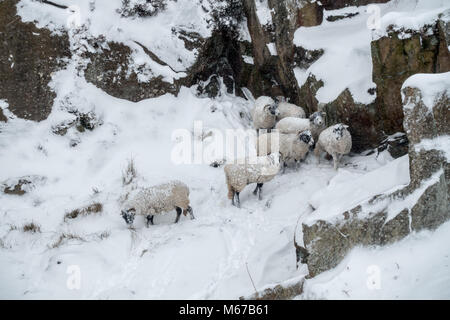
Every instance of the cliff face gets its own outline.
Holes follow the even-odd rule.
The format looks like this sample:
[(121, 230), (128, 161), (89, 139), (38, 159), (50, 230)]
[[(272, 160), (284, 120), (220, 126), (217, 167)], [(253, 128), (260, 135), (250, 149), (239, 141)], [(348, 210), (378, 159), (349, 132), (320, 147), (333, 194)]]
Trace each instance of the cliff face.
[[(0, 3), (0, 76), (1, 80), (0, 91), (0, 99), (5, 99), (9, 105), (9, 110), (19, 117), (39, 121), (46, 119), (50, 113), (55, 95), (49, 86), (53, 72), (57, 71), (64, 67), (66, 59), (70, 57), (69, 42), (66, 34), (58, 35), (51, 34), (50, 30), (37, 28), (33, 23), (23, 23), (16, 13), (16, 4), (19, 0), (5, 0)], [(2, 114), (0, 110), (0, 122)]]
[(404, 188), (389, 194), (380, 194), (350, 210), (338, 214), (333, 220), (318, 220), (312, 223), (303, 224), (303, 239), (305, 248), (298, 247), (298, 256), (303, 257), (307, 254), (306, 262), (311, 277), (337, 266), (352, 248), (359, 245), (384, 245), (397, 241), (412, 232), (424, 229), (435, 229), (450, 218), (449, 205), (450, 183), (450, 165), (448, 155), (448, 139), (450, 132), (450, 114), (449, 110), (450, 96), (448, 89), (450, 73), (432, 75), (416, 75), (406, 82), (402, 90), (403, 98), (404, 125), (409, 141), (409, 159), (410, 183)]
[[(241, 87), (247, 87), (256, 98), (261, 95), (282, 96), (303, 107), (311, 114), (320, 108), (316, 94), (325, 84), (312, 73), (303, 84), (299, 85), (294, 70), (298, 68), (305, 70), (323, 55), (323, 50), (309, 50), (294, 44), (294, 32), (301, 27), (306, 28), (319, 25), (324, 21), (325, 11), (371, 3), (383, 3), (387, 0), (293, 1), (266, 1), (268, 13), (266, 17), (260, 17), (261, 3), (254, 0), (235, 1), (218, 3), (225, 4), (219, 13), (210, 8), (216, 27), (209, 38), (204, 38), (198, 33), (180, 28), (173, 28), (172, 33), (182, 40), (186, 49), (198, 53), (196, 62), (183, 72), (168, 70), (176, 75), (171, 81), (140, 66), (132, 66), (132, 55), (136, 48), (123, 43), (107, 42), (102, 38), (90, 39), (91, 46), (95, 48), (82, 56), (88, 61), (81, 68), (86, 80), (101, 88), (110, 95), (132, 101), (155, 97), (168, 93), (177, 94), (181, 86), (198, 85), (198, 93), (212, 97), (219, 94), (222, 82), (229, 92), (242, 96)], [(353, 151), (361, 151), (378, 146), (387, 136), (403, 131), (403, 117), (400, 94), (401, 83), (412, 74), (424, 72), (433, 73), (450, 71), (450, 57), (448, 49), (449, 26), (438, 20), (434, 25), (428, 26), (421, 31), (404, 30), (400, 33), (392, 30), (385, 36), (372, 42), (373, 81), (376, 85), (371, 94), (376, 96), (375, 102), (368, 104), (358, 102), (347, 88), (333, 101), (320, 107), (327, 112), (329, 125), (339, 122), (351, 124), (351, 132), (354, 138)], [(5, 82), (0, 89), (0, 97), (8, 101), (9, 109), (17, 116), (40, 121), (47, 117), (53, 104), (54, 94), (48, 86), (52, 73), (64, 67), (64, 58), (70, 58), (74, 53), (67, 34), (55, 35), (44, 29), (38, 29), (31, 23), (23, 23), (16, 14), (16, 0), (8, 0), (1, 3), (2, 18), (0, 24), (1, 50), (0, 71)], [(133, 43), (142, 48), (149, 59), (153, 60), (157, 68), (170, 68), (168, 64), (140, 43)], [(347, 13), (342, 16), (327, 16), (327, 20), (332, 21), (353, 17)], [(248, 39), (243, 38), (238, 23), (248, 28)], [(150, 74), (143, 81), (138, 74), (142, 71)], [(233, 23), (220, 23), (221, 19), (229, 19)]]
[(450, 71), (450, 54), (448, 48), (449, 34), (445, 23), (438, 20), (435, 24), (425, 27), (421, 32), (407, 31), (400, 33), (392, 31), (387, 36), (372, 42), (373, 80), (377, 86), (377, 98), (375, 104), (376, 105), (377, 123), (378, 130), (391, 134), (404, 131), (403, 126), (403, 115), (401, 93), (401, 87), (404, 81), (409, 77), (417, 73), (438, 73)]

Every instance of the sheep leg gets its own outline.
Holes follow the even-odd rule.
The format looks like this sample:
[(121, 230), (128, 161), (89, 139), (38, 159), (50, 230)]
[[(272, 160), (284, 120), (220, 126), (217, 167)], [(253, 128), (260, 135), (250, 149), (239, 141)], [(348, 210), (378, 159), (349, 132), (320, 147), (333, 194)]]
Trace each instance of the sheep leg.
[(153, 220), (154, 216), (152, 215), (147, 215), (146, 218), (147, 222), (146, 220), (146, 224), (147, 228), (148, 228), (150, 224), (153, 225), (154, 225)]
[(259, 189), (258, 198), (260, 200), (262, 200), (262, 188), (263, 184), (261, 183), (257, 185), (258, 189)]
[(255, 190), (254, 188), (253, 195), (255, 195), (256, 196), (259, 189), (259, 184), (257, 184)]
[(235, 192), (236, 200), (237, 205), (235, 205), (239, 208), (241, 208), (240, 203), (239, 192)]
[(332, 154), (334, 166), (334, 170), (337, 170), (338, 169), (339, 157), (337, 154), (334, 153)]
[(232, 204), (233, 206), (237, 206), (235, 204), (235, 191), (232, 191), (232, 198), (231, 196)]
[(286, 161), (283, 161), (283, 169), (282, 174), (285, 174), (286, 169), (287, 165)]
[(176, 211), (177, 215), (174, 223), (178, 223), (179, 220), (182, 213), (182, 209), (178, 207), (176, 207)]

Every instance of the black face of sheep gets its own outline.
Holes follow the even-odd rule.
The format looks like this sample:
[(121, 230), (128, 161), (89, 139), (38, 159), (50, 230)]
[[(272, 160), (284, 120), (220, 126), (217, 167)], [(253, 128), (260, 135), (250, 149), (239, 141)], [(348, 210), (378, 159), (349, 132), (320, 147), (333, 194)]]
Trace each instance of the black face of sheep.
[(270, 104), (272, 105), (268, 105), (266, 106), (267, 110), (271, 113), (270, 114), (274, 116), (278, 116), (280, 113), (278, 109), (278, 108), (277, 104)]
[(323, 126), (325, 123), (325, 118), (326, 114), (323, 112), (319, 112), (319, 111), (312, 114), (309, 119), (313, 123), (317, 126)]
[(337, 140), (340, 140), (343, 136), (344, 132), (348, 127), (347, 125), (339, 124), (333, 128), (333, 132), (335, 135)]
[(299, 133), (299, 139), (304, 143), (310, 146), (308, 147), (311, 149), (312, 149), (314, 145), (314, 140), (310, 131), (308, 130), (306, 131), (302, 131), (304, 132)]
[(134, 221), (135, 215), (135, 210), (136, 209), (132, 208), (127, 210), (122, 210), (121, 214), (123, 218), (127, 224), (128, 225), (132, 225)]

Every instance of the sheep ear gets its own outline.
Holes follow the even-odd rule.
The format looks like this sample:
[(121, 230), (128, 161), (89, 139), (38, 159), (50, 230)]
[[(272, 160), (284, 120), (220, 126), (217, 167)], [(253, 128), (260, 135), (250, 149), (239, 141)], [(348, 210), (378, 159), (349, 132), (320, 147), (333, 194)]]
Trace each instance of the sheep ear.
[(350, 127), (347, 125), (343, 125), (345, 129), (348, 129)]
[(326, 117), (326, 113), (325, 112), (321, 112), (322, 117)]

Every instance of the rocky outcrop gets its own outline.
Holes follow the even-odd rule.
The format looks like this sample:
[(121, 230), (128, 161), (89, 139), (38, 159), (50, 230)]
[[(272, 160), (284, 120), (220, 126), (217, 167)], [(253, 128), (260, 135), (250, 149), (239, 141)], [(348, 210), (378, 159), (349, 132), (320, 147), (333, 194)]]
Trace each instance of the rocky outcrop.
[(176, 80), (172, 83), (164, 81), (162, 76), (157, 76), (152, 78), (147, 81), (139, 81), (137, 70), (131, 70), (130, 64), (131, 48), (121, 43), (113, 42), (107, 42), (107, 49), (101, 49), (94, 53), (87, 53), (86, 56), (90, 61), (84, 71), (85, 78), (88, 82), (92, 83), (114, 97), (125, 99), (130, 101), (137, 102), (145, 99), (157, 97), (167, 93), (177, 94), (179, 89), (179, 85)]
[(377, 98), (375, 103), (377, 118), (375, 118), (377, 125), (377, 130), (389, 135), (399, 132), (403, 132), (403, 117), (401, 93), (401, 86), (406, 79), (412, 75), (418, 73), (440, 73), (450, 71), (450, 54), (447, 43), (450, 37), (443, 21), (438, 21), (433, 25), (427, 26), (419, 32), (409, 30), (399, 31), (390, 31), (387, 36), (372, 42), (373, 80), (377, 86)]
[(410, 183), (407, 187), (388, 195), (379, 195), (360, 205), (339, 215), (332, 221), (318, 220), (311, 224), (302, 224), (304, 248), (297, 245), (298, 257), (306, 257), (310, 277), (314, 276), (338, 265), (349, 251), (355, 246), (384, 245), (397, 241), (414, 231), (419, 231), (423, 229), (434, 229), (446, 221), (450, 219), (449, 203), (450, 187), (450, 167), (448, 155), (448, 141), (450, 133), (450, 94), (448, 90), (450, 82), (450, 73), (435, 75), (428, 75), (420, 79), (419, 83), (430, 83), (431, 88), (445, 80), (444, 89), (440, 92), (433, 94), (434, 102), (433, 107), (425, 104), (430, 99), (428, 89), (420, 89), (412, 83), (406, 85), (402, 91), (404, 96), (403, 102), (405, 119), (404, 124), (409, 141)]
[(17, 14), (16, 7), (17, 0), (5, 0), (0, 2), (0, 76), (1, 80), (0, 91), (0, 99), (5, 99), (9, 105), (9, 110), (17, 116), (26, 119), (40, 121), (46, 119), (51, 111), (55, 94), (48, 85), (54, 72), (60, 70), (64, 65), (63, 59), (70, 57), (68, 38), (66, 34), (58, 35), (52, 34), (48, 29), (39, 29), (32, 23), (23, 23)]

